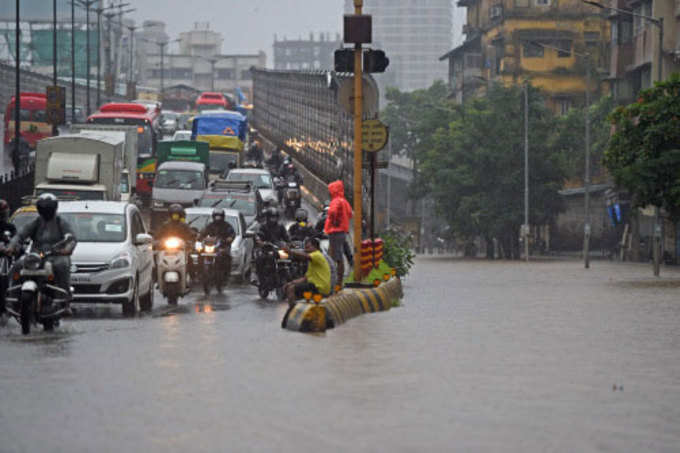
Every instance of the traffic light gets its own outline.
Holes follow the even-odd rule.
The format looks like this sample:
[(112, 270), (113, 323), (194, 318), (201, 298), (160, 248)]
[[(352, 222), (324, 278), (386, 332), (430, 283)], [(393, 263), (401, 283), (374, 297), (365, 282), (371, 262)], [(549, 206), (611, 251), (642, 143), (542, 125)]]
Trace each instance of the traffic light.
[(343, 73), (354, 73), (354, 49), (340, 49), (335, 51), (334, 56), (334, 68), (336, 72)]
[(363, 58), (363, 67), (364, 73), (381, 73), (385, 71), (389, 64), (389, 60), (386, 56), (385, 52), (381, 50), (369, 50), (364, 53)]

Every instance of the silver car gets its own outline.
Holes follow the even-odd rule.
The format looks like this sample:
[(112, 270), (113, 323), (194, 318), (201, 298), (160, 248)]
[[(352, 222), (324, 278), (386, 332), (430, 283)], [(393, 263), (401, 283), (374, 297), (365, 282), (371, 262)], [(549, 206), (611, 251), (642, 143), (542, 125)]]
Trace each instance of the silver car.
[(76, 201), (72, 202), (61, 202), (59, 206), (59, 215), (71, 225), (79, 242), (72, 255), (71, 284), (74, 289), (73, 302), (116, 303), (121, 304), (125, 315), (131, 315), (140, 310), (151, 310), (153, 303), (153, 292), (152, 269), (153, 265), (152, 238), (147, 232), (139, 210), (134, 204), (119, 202), (93, 201)]
[(252, 182), (255, 188), (259, 191), (263, 201), (269, 201), (278, 202), (273, 183), (273, 179), (269, 171), (264, 169), (250, 168), (239, 168), (237, 169), (232, 169), (226, 174), (225, 181)]
[[(224, 209), (225, 213), (225, 221), (229, 222), (234, 229), (235, 233), (235, 237), (232, 243), (231, 248), (232, 266), (231, 275), (239, 277), (245, 282), (249, 281), (252, 268), (252, 261), (253, 239), (243, 237), (247, 230), (244, 215), (235, 209)], [(186, 209), (186, 221), (189, 226), (199, 231), (203, 230), (207, 224), (211, 222), (213, 209), (209, 207), (196, 207)], [(195, 264), (198, 264), (198, 257), (196, 254), (195, 258)]]

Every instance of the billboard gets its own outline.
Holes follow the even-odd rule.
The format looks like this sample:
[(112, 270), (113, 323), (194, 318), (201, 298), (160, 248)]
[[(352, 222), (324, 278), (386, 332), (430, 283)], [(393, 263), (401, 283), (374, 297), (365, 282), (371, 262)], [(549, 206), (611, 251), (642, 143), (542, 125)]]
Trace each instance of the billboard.
[[(21, 0), (20, 5), (20, 20), (23, 22), (37, 22), (52, 21), (53, 11), (52, 1), (43, 0)], [(0, 22), (14, 22), (16, 19), (16, 6), (14, 1), (0, 1)], [(57, 0), (57, 20), (61, 22), (70, 22), (71, 18), (71, 7), (70, 0)], [(75, 12), (76, 21), (81, 22), (85, 21), (86, 14), (84, 9), (76, 5)], [(90, 22), (96, 21), (96, 15), (91, 10), (90, 15)], [(95, 3), (92, 8), (100, 7), (101, 0)]]

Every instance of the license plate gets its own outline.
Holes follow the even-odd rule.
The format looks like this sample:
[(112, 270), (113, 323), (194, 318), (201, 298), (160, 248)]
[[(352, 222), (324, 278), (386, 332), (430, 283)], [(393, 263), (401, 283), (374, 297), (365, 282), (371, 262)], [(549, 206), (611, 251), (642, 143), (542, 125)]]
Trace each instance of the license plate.
[(74, 283), (88, 283), (92, 280), (89, 274), (72, 274), (71, 277), (71, 281)]

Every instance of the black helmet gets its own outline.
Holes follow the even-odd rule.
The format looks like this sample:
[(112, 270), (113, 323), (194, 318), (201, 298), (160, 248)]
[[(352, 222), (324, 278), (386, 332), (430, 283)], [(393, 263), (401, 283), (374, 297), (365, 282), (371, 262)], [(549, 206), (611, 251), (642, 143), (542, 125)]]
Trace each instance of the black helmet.
[(225, 213), (224, 209), (220, 208), (215, 208), (212, 212), (212, 217), (213, 221), (217, 221), (218, 217), (221, 221), (225, 221)]
[(307, 222), (308, 218), (308, 214), (307, 210), (303, 208), (300, 208), (296, 210), (295, 215), (295, 220), (300, 223), (303, 222)]
[(169, 206), (168, 211), (169, 216), (171, 220), (177, 221), (181, 221), (185, 216), (185, 211), (183, 207), (179, 204), (178, 203), (174, 203)]
[(278, 210), (274, 207), (269, 207), (265, 212), (265, 218), (267, 223), (270, 224), (278, 223), (279, 219), (279, 214)]
[(45, 221), (49, 221), (55, 216), (58, 206), (58, 201), (55, 195), (48, 193), (43, 193), (38, 199), (36, 205), (37, 210), (39, 214)]
[(3, 199), (0, 199), (0, 220), (3, 221), (7, 221), (9, 217), (10, 207), (7, 201)]

